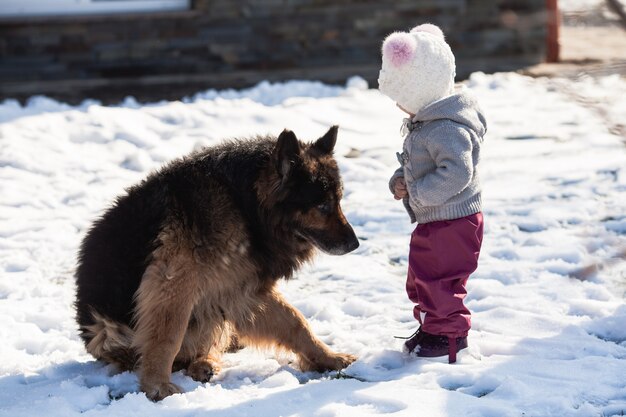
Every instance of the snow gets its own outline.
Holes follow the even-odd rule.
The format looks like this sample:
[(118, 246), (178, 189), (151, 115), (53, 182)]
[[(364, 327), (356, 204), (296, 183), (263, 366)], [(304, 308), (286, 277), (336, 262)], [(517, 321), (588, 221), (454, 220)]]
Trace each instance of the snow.
[(595, 8), (600, 7), (604, 2), (604, 0), (561, 0), (558, 2), (558, 6), (561, 11), (570, 12), (576, 11), (581, 12), (587, 12)]
[[(467, 304), (474, 314), (469, 349), (460, 353), (458, 364), (405, 357), (401, 352), (402, 341), (392, 336), (409, 336), (417, 326), (404, 291), (408, 241), (412, 227), (402, 207), (389, 193), (386, 181), (397, 165), (395, 152), (401, 148), (400, 126), (402, 115), (392, 102), (355, 77), (343, 88), (308, 82), (263, 83), (249, 90), (201, 92), (181, 102), (142, 104), (130, 98), (118, 106), (105, 107), (91, 100), (74, 107), (42, 97), (33, 97), (24, 107), (11, 100), (0, 103), (0, 346), (0, 416), (281, 416), (365, 416), (391, 414), (401, 416), (610, 416), (626, 414), (626, 320), (624, 252), (626, 248), (626, 154), (623, 139), (609, 131), (626, 114), (625, 79), (616, 77), (572, 81), (528, 78), (510, 73), (488, 75), (477, 73), (466, 84), (477, 94), (488, 116), (489, 130), (483, 150), (482, 175), (484, 190), (485, 238), (479, 268), (469, 281)], [(335, 350), (357, 354), (360, 359), (344, 371), (321, 374), (301, 372), (291, 365), (292, 356), (248, 349), (224, 357), (223, 371), (209, 384), (200, 384), (177, 372), (172, 379), (187, 391), (153, 404), (138, 389), (135, 373), (115, 374), (84, 352), (73, 317), (75, 253), (90, 222), (123, 190), (166, 161), (228, 138), (293, 129), (300, 138), (310, 141), (322, 135), (332, 123), (341, 125), (336, 152), (345, 184), (344, 210), (362, 242), (358, 251), (342, 257), (320, 255), (291, 281), (279, 284), (288, 299), (307, 317), (315, 333)]]

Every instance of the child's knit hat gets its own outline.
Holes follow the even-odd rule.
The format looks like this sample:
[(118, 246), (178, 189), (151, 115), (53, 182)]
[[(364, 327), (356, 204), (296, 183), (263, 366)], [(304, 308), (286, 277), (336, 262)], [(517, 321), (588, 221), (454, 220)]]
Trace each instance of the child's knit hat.
[(385, 39), (382, 46), (382, 68), (379, 75), (379, 91), (389, 97), (406, 110), (415, 114), (429, 104), (453, 93), (455, 73), (455, 58), (440, 28), (431, 24), (424, 24), (416, 27), (409, 32), (394, 32)]

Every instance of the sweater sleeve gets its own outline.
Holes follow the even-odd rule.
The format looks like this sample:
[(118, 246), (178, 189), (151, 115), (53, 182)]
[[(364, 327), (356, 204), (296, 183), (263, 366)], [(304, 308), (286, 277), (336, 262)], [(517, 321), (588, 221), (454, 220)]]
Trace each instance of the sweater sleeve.
[(396, 170), (392, 176), (389, 181), (389, 188), (392, 194), (394, 194), (394, 190), (393, 187), (394, 183), (397, 178), (404, 177), (404, 170), (402, 166)]
[(409, 194), (420, 206), (436, 206), (441, 205), (464, 190), (470, 183), (473, 175), (472, 142), (470, 135), (465, 129), (455, 126), (446, 125), (437, 128), (428, 136), (427, 151), (437, 167), (412, 183)]

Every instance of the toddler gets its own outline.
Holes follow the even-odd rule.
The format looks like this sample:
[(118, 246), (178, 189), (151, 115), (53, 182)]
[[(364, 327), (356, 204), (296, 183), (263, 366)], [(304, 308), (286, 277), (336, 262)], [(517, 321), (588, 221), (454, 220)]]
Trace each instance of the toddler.
[(401, 166), (392, 176), (389, 185), (395, 199), (402, 200), (412, 222), (417, 222), (417, 226), (411, 236), (406, 289), (410, 300), (415, 303), (414, 315), (420, 324), (419, 330), (404, 343), (404, 351), (422, 357), (447, 356), (450, 363), (455, 362), (457, 351), (467, 347), (467, 337), (471, 322), (470, 313), (463, 303), (468, 277), (476, 269), (483, 235), (483, 217), (481, 211), (481, 189), (477, 170), (486, 124), (485, 118), (474, 97), (464, 88), (454, 86), (455, 58), (442, 32), (436, 25), (423, 24), (408, 32), (396, 32), (386, 38), (382, 47), (382, 67), (379, 77), (379, 90), (396, 102), (397, 106), (410, 116), (404, 120), (405, 139), (402, 153), (397, 155)]

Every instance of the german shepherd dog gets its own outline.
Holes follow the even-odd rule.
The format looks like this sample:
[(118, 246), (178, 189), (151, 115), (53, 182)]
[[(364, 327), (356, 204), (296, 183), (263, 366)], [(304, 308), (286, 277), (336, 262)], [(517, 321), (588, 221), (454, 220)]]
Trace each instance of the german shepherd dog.
[(268, 136), (234, 141), (201, 150), (171, 163), (128, 190), (91, 227), (81, 245), (76, 273), (77, 293), (77, 319), (87, 351), (96, 358), (114, 365), (119, 370), (138, 370), (141, 391), (156, 401), (182, 390), (170, 381), (171, 371), (182, 369), (195, 380), (206, 382), (218, 371), (221, 354), (235, 342), (254, 346), (283, 348), (295, 352), (302, 370), (339, 370), (354, 362), (355, 356), (334, 352), (314, 336), (303, 315), (288, 303), (276, 289), (277, 280), (290, 277), (304, 262), (310, 260), (316, 248), (334, 255), (349, 253), (360, 245), (341, 208), (342, 187), (337, 165), (332, 155), (338, 128), (334, 126), (314, 143), (302, 143), (287, 129), (276, 138)]

